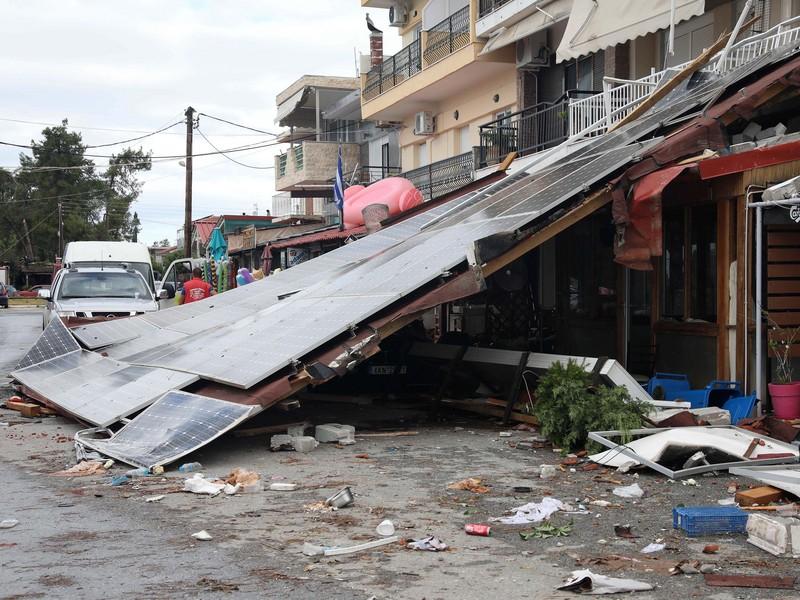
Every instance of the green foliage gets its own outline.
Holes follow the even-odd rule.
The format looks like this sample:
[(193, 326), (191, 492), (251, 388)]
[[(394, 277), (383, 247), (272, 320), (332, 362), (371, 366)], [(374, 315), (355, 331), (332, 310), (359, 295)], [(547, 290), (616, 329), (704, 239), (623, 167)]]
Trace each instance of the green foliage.
[(553, 537), (564, 537), (569, 536), (573, 529), (573, 522), (571, 521), (564, 525), (558, 526), (548, 522), (543, 523), (528, 531), (520, 531), (519, 534), (522, 539), (526, 541), (530, 539), (545, 539)]
[(578, 450), (584, 447), (592, 450), (601, 448), (587, 439), (589, 431), (608, 430), (619, 430), (623, 433), (642, 426), (642, 417), (647, 411), (647, 404), (632, 400), (626, 389), (621, 387), (592, 386), (590, 375), (574, 361), (570, 361), (566, 366), (559, 362), (555, 364), (540, 378), (536, 393), (537, 400), (533, 411), (540, 423), (542, 432), (556, 446), (568, 451)]
[(130, 207), (140, 194), (142, 185), (136, 176), (151, 167), (149, 153), (128, 148), (108, 158), (108, 166), (103, 170), (84, 154), (85, 148), (80, 134), (68, 129), (64, 120), (61, 126), (44, 128), (40, 141), (32, 141), (30, 154), (20, 154), (20, 168), (12, 172), (0, 168), (0, 261), (18, 265), (39, 261), (52, 261), (59, 251), (58, 230), (58, 206), (62, 204), (64, 243), (76, 240), (124, 240), (135, 241), (141, 228), (138, 216), (130, 212)]

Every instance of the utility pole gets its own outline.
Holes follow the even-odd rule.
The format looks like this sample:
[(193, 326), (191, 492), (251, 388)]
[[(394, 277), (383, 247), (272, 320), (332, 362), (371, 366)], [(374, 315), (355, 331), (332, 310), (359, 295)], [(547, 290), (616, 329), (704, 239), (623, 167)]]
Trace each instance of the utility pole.
[(62, 210), (63, 206), (61, 200), (58, 203), (58, 234), (59, 252), (58, 256), (63, 257), (64, 244), (63, 237), (63, 214)]
[(192, 254), (191, 240), (192, 234), (192, 148), (193, 138), (194, 114), (195, 110), (190, 106), (185, 110), (186, 122), (186, 150), (185, 167), (186, 171), (185, 188), (185, 207), (184, 230), (184, 251), (185, 257), (190, 258)]

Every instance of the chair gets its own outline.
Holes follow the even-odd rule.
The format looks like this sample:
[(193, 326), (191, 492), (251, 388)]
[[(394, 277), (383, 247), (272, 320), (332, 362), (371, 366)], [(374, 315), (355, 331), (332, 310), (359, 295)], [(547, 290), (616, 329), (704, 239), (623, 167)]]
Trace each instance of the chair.
[(728, 411), (730, 415), (732, 425), (735, 425), (739, 422), (751, 416), (757, 400), (755, 393), (745, 396), (740, 395), (732, 397), (725, 401), (721, 408)]

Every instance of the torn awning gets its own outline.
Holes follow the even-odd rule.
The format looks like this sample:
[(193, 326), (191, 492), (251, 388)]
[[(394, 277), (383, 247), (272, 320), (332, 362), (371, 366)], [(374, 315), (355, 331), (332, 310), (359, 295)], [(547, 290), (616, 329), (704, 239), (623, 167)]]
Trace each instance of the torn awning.
[(678, 165), (658, 170), (644, 176), (634, 184), (632, 193), (627, 197), (618, 192), (613, 193), (612, 216), (618, 230), (618, 237), (615, 247), (615, 261), (629, 268), (639, 270), (652, 270), (652, 257), (661, 255), (663, 251), (662, 238), (661, 200), (664, 189), (682, 173), (693, 165)]
[(543, 8), (525, 17), (516, 23), (500, 30), (491, 36), (479, 54), (482, 55), (492, 52), (533, 34), (546, 29), (552, 25), (568, 17), (574, 0), (554, 0)]
[[(575, 0), (562, 40), (557, 50), (557, 62), (573, 59), (670, 27), (671, 0)], [(705, 0), (675, 0), (675, 24), (703, 13), (705, 9)]]
[(275, 123), (282, 125), (284, 125), (284, 120), (304, 104), (311, 88), (306, 85), (284, 102), (278, 105), (277, 110), (277, 114), (275, 118)]

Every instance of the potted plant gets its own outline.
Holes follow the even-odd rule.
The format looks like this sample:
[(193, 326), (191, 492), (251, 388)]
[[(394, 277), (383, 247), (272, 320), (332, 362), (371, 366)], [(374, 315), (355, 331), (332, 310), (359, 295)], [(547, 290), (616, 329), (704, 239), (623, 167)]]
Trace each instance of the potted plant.
[(783, 328), (777, 325), (773, 320), (768, 318), (770, 326), (768, 345), (772, 355), (776, 359), (775, 381), (768, 384), (773, 410), (776, 417), (783, 419), (795, 419), (800, 418), (800, 382), (793, 382), (792, 349), (794, 344), (800, 334), (800, 327), (794, 328)]

